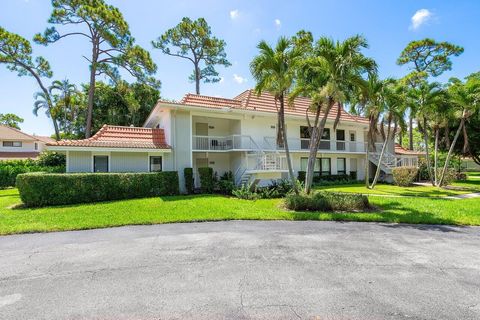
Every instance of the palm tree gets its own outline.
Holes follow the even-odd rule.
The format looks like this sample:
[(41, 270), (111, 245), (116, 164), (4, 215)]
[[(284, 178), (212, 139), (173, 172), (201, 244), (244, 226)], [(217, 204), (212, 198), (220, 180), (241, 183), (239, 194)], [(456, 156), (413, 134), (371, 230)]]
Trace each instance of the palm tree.
[[(71, 83), (66, 79), (62, 80), (55, 80), (49, 88), (49, 92), (52, 96), (55, 103), (56, 112), (60, 115), (59, 119), (63, 118), (63, 126), (63, 130), (70, 134), (72, 130), (71, 126), (72, 122), (76, 113), (75, 106), (75, 96), (78, 92), (75, 85)], [(55, 94), (55, 90), (59, 92), (59, 95)], [(62, 122), (62, 120), (58, 121)]]
[(260, 52), (252, 61), (250, 65), (251, 73), (257, 82), (255, 88), (258, 95), (265, 91), (269, 92), (274, 96), (275, 100), (280, 106), (278, 109), (278, 125), (277, 144), (284, 145), (290, 179), (296, 193), (298, 193), (296, 179), (293, 173), (292, 163), (288, 145), (287, 134), (287, 130), (285, 126), (285, 100), (292, 85), (294, 80), (295, 70), (295, 66), (298, 62), (301, 52), (297, 50), (290, 39), (284, 37), (280, 37), (274, 49), (262, 40), (257, 47)]
[[(296, 85), (290, 97), (290, 101), (300, 95), (310, 97), (312, 102), (309, 110), (315, 114), (313, 126), (307, 114), (307, 121), (309, 125), (310, 133), (309, 157), (307, 167), (305, 186), (305, 192), (310, 193), (313, 180), (316, 156), (328, 115), (336, 103), (338, 107), (333, 129), (336, 130), (344, 104), (350, 100), (353, 92), (359, 91), (366, 86), (366, 81), (362, 76), (367, 73), (376, 73), (376, 64), (374, 60), (366, 57), (360, 51), (368, 47), (367, 40), (363, 37), (358, 35), (349, 38), (342, 42), (336, 42), (329, 38), (325, 37), (320, 38), (315, 45), (309, 58), (304, 59), (297, 72), (298, 76)], [(324, 114), (320, 121), (320, 113)]]
[(56, 112), (52, 104), (52, 100), (48, 92), (49, 91), (42, 91), (40, 92), (36, 92), (34, 95), (35, 100), (34, 104), (33, 113), (37, 117), (40, 109), (45, 109), (45, 113), (47, 117), (51, 118), (53, 123), (55, 132), (56, 140), (60, 140), (60, 134), (57, 121), (56, 120)]
[(369, 155), (370, 151), (375, 151), (375, 145), (376, 137), (379, 133), (379, 123), (381, 115), (384, 110), (386, 82), (379, 79), (376, 74), (369, 75), (369, 77), (365, 87), (357, 93), (353, 102), (352, 105), (354, 107), (353, 111), (363, 115), (369, 119), (369, 125), (367, 135), (367, 139), (365, 167), (365, 185), (368, 189), (370, 187), (369, 180)]
[(443, 94), (441, 83), (435, 82), (430, 83), (423, 79), (419, 79), (415, 87), (409, 90), (409, 98), (413, 100), (418, 105), (417, 115), (417, 123), (419, 131), (423, 134), (425, 148), (427, 169), (430, 180), (433, 186), (435, 186), (434, 175), (432, 175), (432, 168), (430, 156), (429, 132), (433, 111), (439, 103), (439, 100)]
[[(383, 159), (388, 142), (395, 141), (395, 137), (398, 127), (405, 128), (404, 113), (405, 109), (404, 108), (405, 105), (402, 100), (401, 95), (403, 90), (402, 86), (398, 86), (396, 81), (392, 79), (386, 79), (383, 86), (380, 108), (375, 108), (374, 113), (378, 120), (382, 116), (380, 123), (380, 132), (384, 141), (381, 150), (375, 175), (372, 183), (368, 188), (373, 189), (377, 184), (381, 169), (380, 165)], [(387, 127), (387, 131), (385, 135), (385, 124)]]
[(442, 186), (449, 163), (458, 138), (463, 129), (468, 118), (478, 111), (480, 107), (480, 78), (475, 76), (471, 77), (467, 77), (466, 83), (454, 78), (450, 82), (450, 86), (448, 89), (449, 93), (458, 118), (460, 119), (460, 123), (451, 144), (441, 173), (436, 186)]

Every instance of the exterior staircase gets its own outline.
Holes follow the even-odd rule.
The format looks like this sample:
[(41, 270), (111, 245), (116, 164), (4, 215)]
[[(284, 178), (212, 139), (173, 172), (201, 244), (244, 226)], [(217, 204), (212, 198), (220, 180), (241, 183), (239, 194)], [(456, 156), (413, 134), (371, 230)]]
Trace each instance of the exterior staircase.
[(387, 174), (392, 174), (392, 170), (397, 166), (397, 160), (396, 156), (386, 151), (385, 151), (383, 156), (382, 159), (381, 163), (379, 163), (380, 157), (380, 152), (370, 152), (369, 155), (369, 160), (377, 166), (380, 166), (381, 170), (385, 172)]

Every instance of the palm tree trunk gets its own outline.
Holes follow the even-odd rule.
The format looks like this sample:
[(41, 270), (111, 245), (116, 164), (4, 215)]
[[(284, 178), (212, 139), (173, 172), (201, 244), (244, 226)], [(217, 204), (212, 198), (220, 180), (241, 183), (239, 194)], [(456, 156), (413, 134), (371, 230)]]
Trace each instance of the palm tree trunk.
[(435, 186), (432, 175), (430, 154), (429, 153), (429, 148), (427, 126), (427, 121), (426, 117), (423, 117), (423, 134), (425, 147), (426, 157), (426, 161), (428, 173), (430, 181), (432, 184), (432, 186)]
[(442, 186), (445, 176), (447, 168), (448, 170), (448, 165), (458, 138), (465, 124), (465, 110), (462, 115), (462, 120), (461, 118), (460, 124), (457, 130), (453, 140), (446, 158), (444, 166), (439, 179), (437, 187), (438, 186)]
[(88, 93), (87, 114), (85, 134), (85, 138), (89, 138), (91, 135), (92, 126), (93, 112), (94, 97), (96, 82), (97, 61), (98, 59), (98, 45), (99, 47), (98, 40), (92, 39), (93, 44), (92, 55), (92, 59), (90, 69), (90, 80)]
[(381, 163), (383, 159), (384, 154), (390, 137), (390, 126), (391, 124), (389, 122), (388, 126), (387, 135), (384, 142), (382, 146), (382, 149), (379, 158), (375, 175), (372, 184), (369, 188), (370, 189), (374, 189), (375, 185), (376, 185), (380, 174), (381, 168)]
[(411, 114), (409, 117), (409, 150), (413, 150), (414, 149), (413, 138), (413, 117)]
[(282, 94), (280, 97), (280, 110), (279, 114), (281, 122), (281, 130), (283, 134), (283, 140), (287, 162), (288, 169), (289, 173), (289, 177), (292, 185), (292, 187), (295, 193), (298, 194), (296, 179), (293, 172), (293, 168), (287, 138), (287, 130), (285, 124), (285, 120), (284, 97)]
[(333, 107), (334, 101), (329, 101), (326, 109), (322, 118), (319, 123), (318, 120), (320, 113), (321, 105), (318, 105), (313, 129), (309, 147), (309, 156), (307, 165), (307, 169), (305, 185), (305, 191), (307, 194), (311, 192), (311, 186), (312, 188), (315, 167), (315, 163), (318, 151), (319, 145), (320, 145), (328, 115), (332, 107)]
[(437, 127), (435, 130), (435, 136), (434, 155), (434, 184), (437, 185), (438, 177), (438, 152), (439, 134), (439, 130)]
[(369, 169), (370, 165), (369, 156), (370, 149), (369, 144), (367, 141), (366, 150), (365, 168), (365, 187), (368, 188), (369, 186)]

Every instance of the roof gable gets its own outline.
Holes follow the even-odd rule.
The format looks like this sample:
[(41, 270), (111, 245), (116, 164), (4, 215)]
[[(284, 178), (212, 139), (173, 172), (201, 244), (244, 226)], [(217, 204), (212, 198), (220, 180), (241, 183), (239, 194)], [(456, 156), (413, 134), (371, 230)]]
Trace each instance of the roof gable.
[(135, 127), (104, 125), (97, 133), (88, 139), (78, 140), (62, 140), (57, 142), (47, 143), (47, 146), (59, 146), (82, 147), (96, 147), (119, 148), (152, 149), (170, 149), (170, 146), (166, 143), (164, 131), (163, 129), (158, 129)]

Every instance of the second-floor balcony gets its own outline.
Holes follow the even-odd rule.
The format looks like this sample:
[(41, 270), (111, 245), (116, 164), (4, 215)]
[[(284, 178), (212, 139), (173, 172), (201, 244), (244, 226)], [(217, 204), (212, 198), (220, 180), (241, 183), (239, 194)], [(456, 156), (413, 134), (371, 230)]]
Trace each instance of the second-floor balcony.
[[(278, 145), (275, 137), (253, 137), (249, 135), (208, 136), (194, 135), (192, 138), (192, 151), (255, 151), (262, 150), (267, 151), (284, 150), (284, 146)], [(322, 140), (319, 145), (319, 151), (360, 153), (366, 152), (366, 145), (362, 142), (356, 142), (332, 140)], [(289, 149), (292, 151), (309, 151), (310, 139), (294, 138), (288, 138)]]
[[(334, 140), (321, 140), (318, 147), (318, 151), (345, 152), (359, 152), (361, 153), (366, 152), (366, 144), (362, 142), (357, 142)], [(290, 151), (304, 151), (309, 150), (310, 146), (310, 139), (306, 138), (288, 138), (287, 140)], [(284, 145), (278, 145), (275, 137), (265, 137), (264, 140), (266, 149), (273, 150), (284, 150)]]

